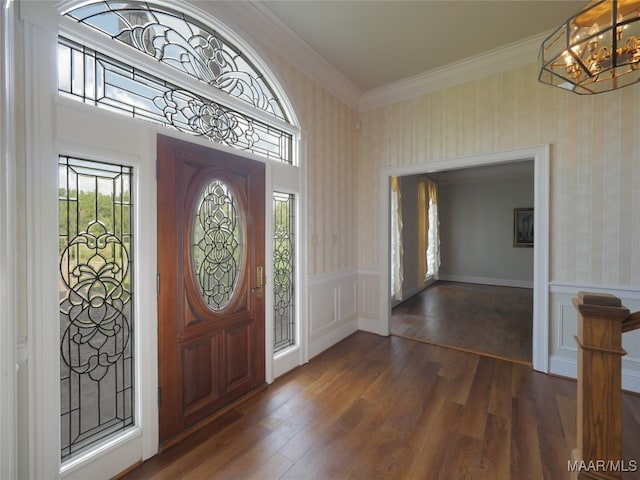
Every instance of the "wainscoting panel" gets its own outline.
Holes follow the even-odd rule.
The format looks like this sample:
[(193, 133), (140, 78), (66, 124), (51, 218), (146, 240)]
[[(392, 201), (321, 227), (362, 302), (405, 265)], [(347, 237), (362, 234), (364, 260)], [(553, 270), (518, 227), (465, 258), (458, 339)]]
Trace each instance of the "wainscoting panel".
[(341, 319), (351, 318), (357, 315), (357, 282), (350, 278), (349, 281), (340, 283), (337, 288), (338, 298), (338, 318)]
[(358, 330), (357, 312), (358, 300), (357, 272), (353, 270), (339, 272), (310, 278), (308, 284), (308, 306), (310, 331), (309, 336), (309, 358), (313, 357)]
[(379, 273), (375, 270), (363, 270), (358, 271), (358, 324), (360, 330), (376, 333), (380, 333), (380, 318), (378, 293), (379, 285)]
[[(611, 294), (620, 298), (623, 304), (632, 313), (640, 310), (640, 290), (629, 288), (613, 288), (596, 285), (584, 285), (552, 283), (550, 287), (550, 332), (550, 373), (556, 374), (576, 379), (577, 373), (577, 349), (575, 337), (577, 333), (577, 313), (571, 301), (580, 291)], [(628, 355), (622, 356), (622, 383), (623, 389), (640, 393), (640, 330), (623, 333), (622, 344)]]

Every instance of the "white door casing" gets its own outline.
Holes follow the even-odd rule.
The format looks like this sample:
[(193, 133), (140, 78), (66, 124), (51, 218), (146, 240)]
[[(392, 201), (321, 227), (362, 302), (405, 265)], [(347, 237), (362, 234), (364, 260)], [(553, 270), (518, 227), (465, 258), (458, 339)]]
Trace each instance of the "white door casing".
[(536, 234), (534, 246), (533, 341), (532, 349), (533, 369), (545, 373), (549, 371), (549, 213), (550, 149), (549, 144), (505, 151), (474, 155), (401, 167), (388, 167), (380, 170), (379, 183), (380, 200), (379, 207), (379, 258), (381, 262), (378, 285), (380, 318), (378, 334), (389, 335), (390, 331), (389, 324), (391, 312), (391, 303), (389, 293), (390, 263), (390, 177), (420, 174), (485, 165), (505, 163), (527, 160), (534, 160), (534, 230)]

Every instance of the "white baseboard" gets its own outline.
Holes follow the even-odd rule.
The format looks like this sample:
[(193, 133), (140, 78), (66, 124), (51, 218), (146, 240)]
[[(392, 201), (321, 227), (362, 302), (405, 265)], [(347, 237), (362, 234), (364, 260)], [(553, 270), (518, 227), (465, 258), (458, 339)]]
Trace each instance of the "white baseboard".
[(447, 274), (440, 273), (439, 278), (441, 280), (456, 282), (478, 284), (491, 285), (520, 288), (533, 288), (533, 281), (520, 280), (485, 277), (467, 276), (463, 275)]
[(417, 285), (409, 289), (405, 292), (403, 292), (403, 301), (404, 301), (415, 295), (419, 293), (425, 289), (425, 287), (424, 283), (421, 285)]
[(299, 346), (296, 346), (295, 348), (288, 350), (283, 353), (276, 355), (273, 364), (273, 373), (274, 379), (301, 365), (301, 350)]
[(358, 329), (365, 332), (372, 333), (380, 335), (384, 335), (380, 331), (380, 324), (379, 320), (367, 318), (359, 317), (358, 320)]
[[(550, 373), (569, 378), (576, 379), (577, 377), (577, 362), (578, 361), (555, 355), (550, 356)], [(626, 369), (622, 369), (622, 389), (631, 392), (640, 393), (640, 373), (633, 370)]]
[(359, 326), (357, 318), (354, 318), (339, 326), (328, 329), (326, 334), (315, 334), (313, 338), (309, 340), (309, 359), (310, 359), (344, 339), (357, 331)]

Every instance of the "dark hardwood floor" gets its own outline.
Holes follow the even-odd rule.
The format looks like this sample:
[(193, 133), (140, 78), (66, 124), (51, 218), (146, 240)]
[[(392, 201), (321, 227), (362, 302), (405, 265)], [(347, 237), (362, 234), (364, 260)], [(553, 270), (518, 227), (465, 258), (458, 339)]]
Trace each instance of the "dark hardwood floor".
[(531, 364), (532, 358), (533, 306), (533, 290), (529, 289), (439, 281), (420, 293), (412, 297), (393, 309), (390, 325), (391, 333), (395, 335), (510, 360)]
[[(395, 337), (383, 337), (359, 331), (313, 359), (307, 364), (279, 378), (268, 388), (226, 412), (210, 424), (125, 475), (126, 479), (360, 479), (539, 479), (560, 480), (569, 478), (568, 465), (571, 450), (576, 446), (576, 382), (539, 373), (524, 365)], [(623, 394), (623, 460), (640, 460), (640, 397)], [(640, 479), (638, 473), (625, 473), (624, 479)]]

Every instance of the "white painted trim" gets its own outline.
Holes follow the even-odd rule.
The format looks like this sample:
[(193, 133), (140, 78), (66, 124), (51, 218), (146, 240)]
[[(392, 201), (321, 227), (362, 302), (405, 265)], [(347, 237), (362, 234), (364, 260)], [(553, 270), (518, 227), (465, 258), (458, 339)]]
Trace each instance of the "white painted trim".
[(264, 234), (265, 262), (264, 268), (265, 282), (264, 302), (265, 348), (264, 352), (265, 358), (265, 381), (270, 384), (275, 379), (274, 369), (275, 363), (273, 346), (274, 342), (274, 327), (275, 321), (273, 313), (273, 281), (269, 280), (274, 278), (273, 261), (269, 261), (271, 257), (269, 252), (273, 252), (273, 235), (268, 232), (273, 232), (273, 214), (269, 214), (272, 210), (274, 189), (272, 176), (273, 172), (271, 163), (267, 161), (265, 171), (265, 205)]
[[(562, 356), (552, 355), (550, 358), (550, 373), (571, 379), (577, 379), (577, 360), (572, 360)], [(622, 369), (622, 389), (631, 392), (640, 393), (640, 362), (635, 362), (638, 368), (633, 370), (629, 369)]]
[(456, 282), (477, 284), (501, 286), (519, 288), (533, 288), (534, 284), (533, 281), (484, 277), (480, 277), (461, 275), (440, 273), (439, 278), (440, 280)]
[[(577, 322), (577, 314), (569, 299), (554, 302), (553, 307), (555, 311), (557, 325), (554, 333), (557, 337), (555, 353), (550, 358), (550, 372), (555, 374), (572, 378), (577, 378), (577, 345), (574, 347), (574, 339), (562, 339), (563, 322)], [(623, 306), (628, 302), (635, 304), (640, 303), (640, 288), (630, 286), (614, 286), (576, 282), (552, 282), (549, 289), (552, 294), (575, 298), (580, 291), (613, 295), (621, 299)], [(628, 355), (622, 357), (622, 389), (640, 393), (640, 357)], [(566, 307), (575, 312), (569, 319), (562, 314), (562, 307)], [(635, 335), (639, 332), (630, 332), (623, 335), (623, 345), (625, 335)], [(569, 344), (564, 342), (569, 340)]]
[(597, 284), (562, 282), (550, 282), (550, 292), (556, 294), (577, 295), (580, 291), (615, 295), (623, 300), (625, 299), (637, 301), (640, 301), (640, 290), (638, 287), (626, 286), (614, 287)]
[(357, 276), (358, 272), (356, 268), (344, 269), (346, 270), (337, 271), (325, 274), (314, 275), (308, 279), (308, 285), (311, 287), (325, 283), (337, 283), (345, 279)]
[(375, 268), (365, 267), (360, 267), (362, 268), (358, 268), (357, 273), (360, 276), (378, 276), (379, 274), (379, 270)]
[(318, 335), (316, 333), (317, 338), (309, 341), (309, 358), (313, 358), (327, 349), (341, 341), (358, 330), (359, 323), (357, 318), (354, 318), (338, 326), (326, 329), (326, 333)]
[(297, 299), (298, 303), (296, 314), (298, 319), (299, 332), (297, 341), (300, 347), (299, 365), (309, 362), (309, 321), (308, 298), (309, 293), (308, 280), (308, 257), (307, 253), (308, 231), (308, 220), (309, 216), (308, 205), (308, 174), (307, 151), (308, 145), (305, 137), (301, 136), (298, 143), (298, 147), (300, 154), (300, 168), (299, 179), (301, 189), (299, 193), (299, 201), (297, 213), (298, 217), (298, 254), (296, 258), (298, 267), (297, 272), (297, 279), (299, 286)]
[(0, 6), (0, 23), (2, 32), (0, 38), (2, 60), (0, 66), (2, 91), (0, 95), (0, 306), (0, 384), (0, 451), (0, 478), (14, 478), (18, 477), (17, 426), (17, 381), (18, 355), (16, 343), (16, 309), (17, 288), (15, 279), (17, 278), (16, 253), (17, 244), (16, 233), (15, 139), (14, 70), (14, 27), (15, 3), (10, 0), (3, 0)]
[(549, 370), (549, 330), (550, 326), (548, 285), (549, 281), (549, 261), (550, 211), (550, 144), (538, 147), (534, 159), (534, 229), (536, 236), (534, 247), (534, 300), (533, 349), (533, 368), (546, 374)]
[(556, 355), (550, 355), (550, 373), (564, 377), (572, 379), (577, 379), (577, 361), (573, 361), (565, 357), (560, 356)]
[(273, 361), (273, 377), (276, 378), (301, 365), (301, 347), (297, 345), (294, 347), (276, 355)]
[(475, 56), (374, 89), (365, 92), (360, 99), (358, 111), (363, 112), (388, 105), (436, 91), (509, 69), (536, 62), (539, 49), (542, 42), (549, 34), (543, 33)]
[(535, 185), (534, 190), (534, 227), (537, 235), (534, 247), (534, 282), (533, 365), (533, 369), (547, 373), (549, 368), (549, 291), (548, 287), (549, 265), (549, 174), (550, 151), (549, 145), (543, 145), (469, 156), (399, 167), (387, 167), (380, 169), (379, 180), (379, 222), (378, 227), (380, 272), (379, 279), (379, 310), (381, 316), (377, 332), (382, 335), (388, 335), (391, 306), (389, 291), (389, 223), (390, 215), (389, 206), (390, 190), (389, 177), (394, 176), (413, 175), (476, 166), (510, 162), (524, 160), (533, 160)]
[[(56, 286), (58, 282), (58, 242), (45, 241), (58, 233), (57, 206), (58, 188), (58, 168), (54, 145), (53, 105), (51, 100), (56, 94), (56, 63), (57, 57), (55, 28), (45, 22), (52, 18), (46, 14), (51, 13), (44, 2), (21, 2), (21, 15), (25, 15), (25, 104), (27, 140), (26, 145), (26, 214), (27, 288), (32, 298), (27, 309), (29, 340), (28, 360), (29, 364), (28, 386), (29, 398), (29, 474), (31, 478), (48, 478), (58, 474), (60, 465), (59, 365), (51, 359), (59, 359), (59, 324), (58, 320), (59, 300)], [(40, 23), (31, 23), (26, 19), (36, 18)]]

